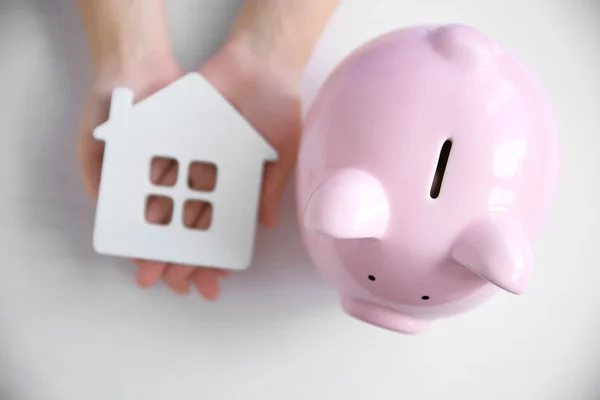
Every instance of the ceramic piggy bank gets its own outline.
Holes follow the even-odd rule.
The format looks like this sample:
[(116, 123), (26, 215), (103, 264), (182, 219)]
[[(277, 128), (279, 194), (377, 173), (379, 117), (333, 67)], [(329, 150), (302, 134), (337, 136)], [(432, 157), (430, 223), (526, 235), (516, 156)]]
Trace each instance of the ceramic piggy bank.
[(498, 290), (520, 295), (527, 289), (532, 273), (532, 243), (539, 232), (554, 195), (559, 169), (559, 140), (551, 106), (527, 68), (488, 37), (467, 25), (405, 28), (374, 39), (345, 59), (327, 79), (308, 113), (297, 169), (297, 203), (304, 243), (315, 266), (339, 289), (343, 309), (352, 316), (380, 327), (405, 333), (418, 333), (433, 319), (464, 312), (489, 299)]

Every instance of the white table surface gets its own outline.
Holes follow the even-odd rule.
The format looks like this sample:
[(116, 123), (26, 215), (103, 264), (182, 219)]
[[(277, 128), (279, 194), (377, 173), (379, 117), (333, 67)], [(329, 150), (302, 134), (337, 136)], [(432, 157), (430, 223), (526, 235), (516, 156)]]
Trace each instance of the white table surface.
[[(532, 290), (522, 298), (503, 294), (473, 312), (433, 324), (422, 336), (410, 337), (376, 329), (342, 315), (334, 291), (310, 266), (298, 239), (291, 195), (287, 199), (281, 231), (260, 233), (256, 265), (226, 282), (222, 301), (207, 305), (196, 296), (177, 297), (163, 287), (144, 291), (134, 286), (134, 269), (126, 263), (96, 256), (90, 248), (94, 205), (83, 196), (74, 151), (78, 115), (90, 73), (81, 28), (69, 0), (0, 0), (0, 257), (0, 400), (218, 399), (303, 400), (311, 399), (446, 400), (575, 400), (600, 398), (600, 289), (600, 256), (596, 249), (600, 217), (598, 184), (600, 131), (600, 2), (593, 0), (348, 0), (340, 9), (322, 39), (307, 72), (306, 97), (309, 102), (326, 73), (351, 49), (377, 34), (398, 26), (426, 22), (464, 22), (482, 28), (514, 51), (535, 70), (552, 97), (562, 129), (564, 162), (560, 191), (544, 233), (536, 247), (537, 267)], [(219, 45), (240, 0), (169, 0), (177, 54), (185, 68), (193, 68)]]

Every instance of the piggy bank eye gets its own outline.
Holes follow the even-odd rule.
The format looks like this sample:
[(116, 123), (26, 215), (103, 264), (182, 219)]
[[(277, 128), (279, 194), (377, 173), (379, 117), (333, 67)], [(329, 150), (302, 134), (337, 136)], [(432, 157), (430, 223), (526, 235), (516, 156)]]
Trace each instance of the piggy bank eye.
[(374, 281), (376, 280), (375, 276), (371, 275), (369, 275), (368, 278), (370, 281)]
[(430, 197), (433, 199), (437, 199), (440, 193), (445, 172), (452, 147), (452, 139), (447, 139), (444, 143), (440, 151), (437, 165), (432, 184), (430, 191)]
[(429, 296), (425, 295), (426, 296), (422, 296), (422, 300), (428, 300), (431, 298)]

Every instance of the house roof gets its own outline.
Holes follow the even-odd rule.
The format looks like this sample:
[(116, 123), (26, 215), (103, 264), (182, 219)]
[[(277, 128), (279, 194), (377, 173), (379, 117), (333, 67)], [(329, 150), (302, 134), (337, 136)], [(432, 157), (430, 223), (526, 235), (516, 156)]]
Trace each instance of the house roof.
[(273, 161), (278, 158), (277, 152), (251, 124), (199, 73), (190, 73), (151, 96), (135, 104), (133, 92), (125, 88), (116, 88), (113, 92), (109, 120), (95, 129), (94, 138), (109, 142), (118, 137), (122, 138), (158, 142), (167, 146), (176, 141), (180, 144), (192, 146), (240, 146), (250, 154), (254, 152), (264, 160)]

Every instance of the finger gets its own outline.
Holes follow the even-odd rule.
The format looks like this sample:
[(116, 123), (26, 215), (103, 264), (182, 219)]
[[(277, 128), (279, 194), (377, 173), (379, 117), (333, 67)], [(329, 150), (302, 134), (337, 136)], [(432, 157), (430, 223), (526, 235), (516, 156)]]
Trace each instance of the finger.
[(213, 270), (217, 277), (222, 278), (226, 278), (230, 276), (231, 275), (231, 271), (230, 270), (218, 269), (213, 269)]
[[(137, 283), (143, 287), (150, 287), (157, 283), (168, 267), (168, 263), (150, 260), (131, 260), (138, 264)], [(162, 224), (163, 223), (168, 223), (172, 216), (173, 203), (170, 199), (158, 196), (151, 196), (148, 200), (146, 212), (146, 220), (150, 223)], [(177, 170), (175, 164), (171, 160), (163, 159), (154, 159), (151, 171), (151, 179), (156, 178), (156, 183), (175, 181), (177, 174)]]
[(299, 141), (293, 134), (294, 139), (290, 138), (285, 147), (280, 150), (279, 159), (277, 162), (266, 165), (264, 176), (264, 182), (262, 187), (261, 200), (259, 210), (259, 218), (262, 224), (270, 228), (275, 228), (278, 223), (278, 213), (281, 200), (284, 191), (295, 166)]
[(214, 270), (210, 269), (198, 269), (194, 272), (193, 277), (194, 283), (198, 291), (205, 299), (210, 300), (215, 300), (218, 298), (220, 290), (219, 283), (217, 275)]
[[(202, 267), (191, 267), (186, 265), (178, 264), (176, 265), (169, 265), (166, 270), (164, 274), (164, 278), (171, 287), (176, 291), (175, 287), (183, 287), (182, 283), (184, 282), (188, 284), (190, 279), (194, 273), (200, 268), (207, 269)], [(226, 278), (231, 275), (231, 271), (227, 270), (212, 268), (207, 268), (211, 271), (219, 278)]]
[[(166, 197), (160, 196), (150, 196), (148, 199), (146, 213), (146, 221), (153, 224), (168, 224), (172, 218), (173, 206), (172, 200)], [(166, 170), (161, 175), (158, 182), (175, 182), (177, 178), (177, 170), (176, 163), (171, 163), (166, 166)], [(157, 166), (156, 170), (158, 170)]]
[[(214, 269), (202, 268), (195, 268), (186, 278), (192, 277), (195, 285), (200, 294), (206, 299), (211, 300), (217, 299), (219, 294), (219, 287), (218, 278), (227, 275)], [(199, 202), (189, 202), (190, 205), (199, 204), (200, 213), (196, 220), (194, 225), (196, 229), (206, 229), (209, 227), (212, 217), (212, 207), (205, 203)], [(185, 270), (182, 269), (176, 272), (179, 272), (183, 275)], [(189, 269), (185, 274), (189, 273)]]
[[(212, 216), (212, 208), (206, 203), (194, 201), (190, 201), (185, 204), (184, 209), (184, 224), (188, 227), (198, 229), (208, 229)], [(180, 264), (170, 266), (167, 270), (164, 278), (167, 283), (174, 291), (179, 292), (183, 290), (189, 290), (189, 281), (192, 276), (198, 269), (190, 266)], [(230, 271), (215, 269), (209, 269), (217, 278), (223, 278), (230, 275)]]
[[(184, 204), (184, 226), (197, 229), (207, 229), (212, 218), (212, 207), (206, 202), (192, 200), (188, 201)], [(188, 185), (194, 190), (207, 191), (214, 189), (216, 181), (216, 165), (203, 163), (195, 162), (190, 165)], [(208, 211), (209, 215), (202, 217), (204, 211)]]
[(139, 267), (137, 272), (136, 279), (138, 283), (141, 287), (147, 288), (156, 284), (163, 274), (167, 267), (166, 263), (154, 261), (144, 261), (139, 261)]
[[(207, 203), (199, 201), (187, 201), (184, 206), (184, 225), (189, 228), (196, 229), (206, 229), (210, 223), (212, 216), (211, 210)], [(189, 279), (196, 269), (196, 268), (185, 265), (179, 264), (170, 266), (167, 270), (164, 277), (166, 283), (176, 292), (180, 293), (185, 290), (186, 294), (189, 289)]]
[(185, 294), (189, 293), (190, 285), (189, 279), (194, 271), (195, 268), (179, 264), (172, 264), (167, 268), (163, 278), (167, 285), (175, 292), (179, 294)]
[(97, 198), (104, 151), (104, 143), (93, 138), (93, 129), (107, 119), (107, 114), (100, 111), (106, 108), (101, 104), (94, 103), (90, 98), (85, 105), (86, 113), (81, 122), (77, 144), (77, 151), (79, 163), (81, 168), (83, 181), (86, 192), (91, 198)]
[(81, 168), (83, 181), (86, 193), (93, 198), (97, 198), (98, 196), (104, 148), (104, 144), (100, 142), (92, 142), (89, 137), (80, 136), (78, 143), (78, 155)]
[[(146, 283), (152, 285), (163, 275), (168, 286), (178, 294), (188, 294), (190, 285), (189, 278), (195, 269), (188, 266), (180, 265), (171, 265), (149, 261), (140, 263), (142, 270), (148, 274), (150, 283)], [(155, 158), (152, 162), (150, 179), (153, 183), (171, 186), (176, 183), (178, 172), (178, 164), (172, 160), (164, 158)], [(194, 163), (190, 166), (190, 187), (200, 190), (207, 190), (214, 187), (216, 168), (210, 168), (208, 164)], [(165, 223), (170, 219), (172, 211), (172, 202), (168, 199), (157, 197), (150, 200), (148, 205), (147, 220), (153, 223)], [(184, 222), (188, 226), (194, 226), (194, 222), (205, 223), (201, 216), (203, 211), (206, 207), (206, 203), (198, 202), (187, 202), (184, 214)]]

